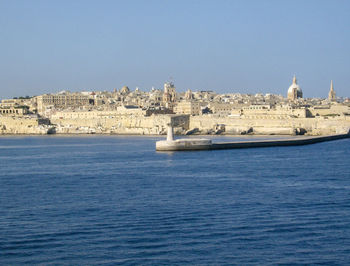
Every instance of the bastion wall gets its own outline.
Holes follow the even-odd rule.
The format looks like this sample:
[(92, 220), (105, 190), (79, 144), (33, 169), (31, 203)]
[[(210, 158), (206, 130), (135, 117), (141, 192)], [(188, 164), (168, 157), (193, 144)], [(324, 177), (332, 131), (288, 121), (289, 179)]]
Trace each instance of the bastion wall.
[(56, 133), (101, 133), (130, 134), (139, 134), (143, 135), (156, 134), (165, 134), (167, 129), (167, 124), (171, 122), (176, 127), (182, 128), (183, 130), (187, 130), (189, 125), (189, 115), (156, 115), (148, 116), (126, 115), (116, 115), (112, 117), (103, 116), (92, 118), (52, 118), (51, 123), (56, 125)]
[(15, 116), (0, 116), (0, 134), (47, 134), (48, 130), (49, 130), (49, 126), (45, 125), (44, 121), (34, 117), (26, 116), (21, 117)]
[(19, 116), (0, 116), (0, 134), (46, 134), (50, 128), (55, 127), (55, 132), (65, 134), (93, 133), (108, 134), (138, 134), (142, 135), (161, 134), (166, 134), (167, 126), (171, 121), (176, 133), (183, 134), (188, 130), (198, 129), (200, 134), (214, 133), (216, 129), (225, 129), (219, 133), (230, 134), (244, 134), (248, 133), (257, 134), (279, 134), (292, 135), (298, 132), (303, 132), (310, 135), (326, 135), (340, 133), (350, 127), (350, 116), (339, 116), (304, 118), (274, 118), (262, 119), (258, 117), (235, 117), (208, 115), (195, 116), (183, 115), (153, 115), (149, 116), (137, 115), (117, 115), (113, 116), (102, 116), (73, 118), (58, 116), (52, 117), (50, 121), (52, 125), (44, 125), (42, 119), (29, 116), (17, 117)]
[(190, 118), (190, 128), (197, 128), (201, 131), (208, 131), (212, 130), (219, 125), (223, 125), (225, 129), (225, 134), (239, 134), (243, 132), (247, 132), (252, 130), (252, 133), (257, 134), (288, 134), (286, 135), (294, 134), (296, 129), (305, 129), (308, 134), (313, 135), (323, 135), (334, 134), (343, 129), (350, 127), (350, 117), (345, 116), (341, 117), (332, 117), (326, 118), (322, 117), (312, 118), (299, 118), (277, 119), (261, 119), (233, 117), (219, 117), (208, 115), (204, 116), (194, 116)]

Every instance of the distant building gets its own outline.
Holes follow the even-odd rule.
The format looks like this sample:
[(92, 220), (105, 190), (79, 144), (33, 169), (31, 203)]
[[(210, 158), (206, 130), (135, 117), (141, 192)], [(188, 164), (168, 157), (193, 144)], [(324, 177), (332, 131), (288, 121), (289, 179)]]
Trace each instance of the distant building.
[(126, 95), (130, 93), (130, 89), (126, 86), (123, 86), (120, 91), (120, 92), (122, 95)]
[(329, 101), (336, 101), (336, 94), (333, 87), (333, 81), (331, 81), (330, 90), (328, 96)]
[(13, 115), (17, 116), (21, 116), (26, 114), (28, 113), (28, 109), (23, 106), (6, 106), (0, 105), (0, 114), (3, 115), (8, 115), (13, 116)]
[(119, 114), (128, 115), (142, 115), (140, 116), (146, 115), (146, 110), (144, 110), (138, 106), (130, 105), (122, 105), (117, 107), (117, 111)]
[(296, 77), (294, 75), (293, 80), (293, 82), (289, 88), (288, 91), (287, 98), (290, 100), (295, 100), (303, 97), (303, 93), (301, 89), (297, 83)]
[(5, 99), (1, 101), (0, 106), (0, 114), (6, 116), (20, 116), (25, 115), (29, 113), (29, 109), (28, 102), (24, 102), (28, 99)]
[(89, 96), (81, 94), (82, 93), (64, 93), (60, 94), (47, 94), (41, 95), (36, 97), (37, 103), (38, 112), (40, 113), (43, 112), (46, 106), (52, 106), (60, 108), (75, 107), (83, 106), (85, 105), (89, 105)]
[(211, 111), (214, 114), (226, 116), (230, 115), (232, 112), (239, 109), (239, 110), (241, 109), (241, 105), (228, 103), (212, 102), (211, 101), (208, 105), (208, 107)]
[(190, 100), (194, 99), (194, 96), (191, 90), (189, 89), (188, 89), (185, 94), (185, 98), (186, 100)]
[(182, 102), (178, 102), (174, 109), (174, 112), (177, 114), (181, 114), (196, 115), (200, 115), (201, 113), (201, 109), (200, 104), (199, 102), (187, 101), (180, 101)]
[(165, 105), (165, 107), (170, 108), (172, 108), (174, 103), (176, 102), (176, 93), (174, 84), (171, 82), (166, 82), (164, 85), (163, 101)]

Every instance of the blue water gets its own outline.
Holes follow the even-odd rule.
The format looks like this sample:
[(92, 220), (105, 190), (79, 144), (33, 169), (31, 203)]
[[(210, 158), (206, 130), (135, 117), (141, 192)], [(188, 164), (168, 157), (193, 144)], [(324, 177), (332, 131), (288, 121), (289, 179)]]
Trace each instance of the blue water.
[(153, 265), (216, 264), (350, 264), (350, 139), (322, 143), (306, 146), (192, 152), (162, 153), (154, 152), (156, 137), (119, 137), (115, 136), (65, 137), (46, 136), (42, 137), (0, 137), (0, 265), (37, 264), (68, 264), (72, 265), (101, 264)]

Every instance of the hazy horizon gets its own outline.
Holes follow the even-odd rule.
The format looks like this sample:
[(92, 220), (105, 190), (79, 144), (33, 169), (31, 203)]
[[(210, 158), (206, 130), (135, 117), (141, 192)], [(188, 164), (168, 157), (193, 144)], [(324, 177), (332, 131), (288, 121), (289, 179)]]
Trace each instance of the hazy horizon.
[(163, 83), (172, 77), (178, 91), (193, 90), (213, 90), (219, 93), (270, 93), (285, 95), (295, 73), (305, 98), (314, 97), (326, 98), (332, 79), (337, 96), (349, 97), (350, 43), (350, 2), (345, 0), (327, 1), (274, 1), (256, 1), (132, 1), (41, 1), (0, 1), (0, 99), (53, 93), (63, 90), (77, 91), (86, 90), (112, 90), (126, 85), (133, 90), (137, 87), (144, 91), (163, 87)]

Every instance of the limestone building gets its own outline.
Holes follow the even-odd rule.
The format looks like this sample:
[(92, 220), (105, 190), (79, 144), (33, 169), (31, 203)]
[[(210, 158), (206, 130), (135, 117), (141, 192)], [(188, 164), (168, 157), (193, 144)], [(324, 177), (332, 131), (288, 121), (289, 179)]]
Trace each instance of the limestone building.
[(1, 101), (0, 106), (0, 114), (4, 116), (21, 116), (25, 115), (29, 113), (29, 106), (28, 99), (5, 99)]
[(287, 96), (288, 100), (295, 100), (303, 97), (303, 93), (301, 89), (297, 83), (296, 76), (294, 76), (293, 79), (293, 81), (291, 85), (288, 90), (288, 94)]
[(4, 106), (0, 105), (0, 114), (3, 115), (11, 115), (22, 116), (28, 113), (28, 109), (22, 106)]
[(41, 95), (36, 97), (38, 111), (39, 113), (43, 112), (46, 106), (52, 106), (60, 108), (75, 107), (87, 105), (89, 105), (89, 97), (80, 93), (60, 93), (58, 94), (47, 94)]
[(174, 108), (174, 112), (177, 114), (181, 114), (196, 115), (200, 115), (201, 113), (201, 109), (200, 104), (199, 102), (189, 101), (180, 101), (182, 102), (178, 102), (177, 104)]
[(208, 105), (208, 107), (211, 111), (214, 114), (226, 116), (230, 115), (233, 111), (234, 113), (236, 109), (239, 110), (241, 109), (241, 105), (228, 103), (212, 102), (211, 101)]

